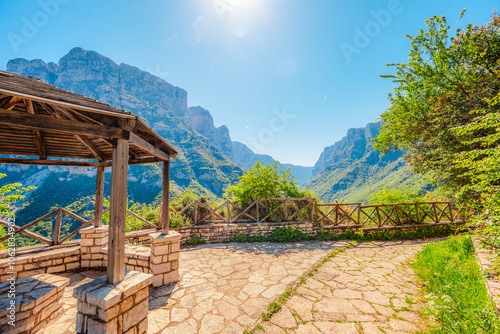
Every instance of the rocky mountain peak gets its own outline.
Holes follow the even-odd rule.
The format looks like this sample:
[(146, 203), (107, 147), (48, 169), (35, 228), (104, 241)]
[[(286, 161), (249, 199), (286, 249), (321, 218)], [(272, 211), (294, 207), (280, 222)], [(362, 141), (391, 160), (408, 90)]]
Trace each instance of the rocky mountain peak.
[(348, 130), (346, 136), (332, 145), (325, 148), (315, 165), (313, 171), (313, 176), (317, 175), (328, 166), (338, 162), (344, 159), (359, 159), (373, 150), (373, 143), (370, 141), (378, 135), (381, 123), (369, 123), (363, 128), (352, 128)]

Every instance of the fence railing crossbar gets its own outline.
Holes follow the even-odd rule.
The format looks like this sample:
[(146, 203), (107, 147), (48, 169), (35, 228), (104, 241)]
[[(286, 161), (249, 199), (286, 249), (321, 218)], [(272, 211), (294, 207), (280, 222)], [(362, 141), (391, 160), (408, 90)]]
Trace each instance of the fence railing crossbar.
[[(273, 198), (269, 200), (255, 200), (246, 207), (241, 207), (228, 199), (213, 209), (198, 200), (194, 200), (178, 212), (169, 207), (169, 211), (184, 215), (188, 214), (188, 209), (194, 207), (194, 210), (189, 212), (193, 219), (193, 225), (200, 225), (206, 223), (224, 223), (263, 222), (279, 217), (280, 221), (305, 220), (325, 225), (340, 226), (354, 226), (358, 228), (376, 228), (396, 226), (439, 224), (445, 223), (444, 219), (451, 223), (458, 218), (464, 208), (457, 208), (454, 203), (441, 201), (371, 205), (364, 206), (360, 203), (317, 203), (315, 198)], [(0, 226), (14, 228), (14, 234), (23, 234), (48, 245), (58, 245), (72, 238), (83, 228), (93, 225), (95, 218), (88, 220), (64, 208), (58, 208), (22, 226), (10, 225), (5, 220), (0, 220)], [(30, 228), (56, 214), (54, 231), (51, 239), (29, 230)], [(82, 223), (78, 228), (61, 238), (61, 231), (64, 214)], [(157, 229), (157, 224), (150, 222), (131, 210), (127, 210), (127, 214), (142, 222), (146, 227)], [(7, 235), (0, 238), (0, 242), (7, 240), (11, 235)], [(103, 213), (110, 212), (108, 207)], [(226, 209), (225, 213), (220, 210)]]

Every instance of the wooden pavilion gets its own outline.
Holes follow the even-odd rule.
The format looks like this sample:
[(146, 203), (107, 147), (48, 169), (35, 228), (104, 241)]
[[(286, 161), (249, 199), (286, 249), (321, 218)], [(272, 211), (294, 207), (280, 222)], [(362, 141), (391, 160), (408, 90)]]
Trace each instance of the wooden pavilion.
[(87, 97), (72, 93), (43, 82), (43, 80), (0, 71), (0, 156), (0, 164), (95, 167), (97, 172), (94, 227), (102, 226), (104, 174), (106, 167), (111, 167), (111, 182), (107, 278), (109, 283), (115, 284), (123, 279), (125, 270), (125, 227), (127, 203), (127, 183), (128, 165), (163, 162), (163, 194), (161, 228), (163, 234), (167, 234), (169, 227), (169, 177), (170, 159), (175, 158), (178, 152), (139, 118), (131, 113), (110, 106)]

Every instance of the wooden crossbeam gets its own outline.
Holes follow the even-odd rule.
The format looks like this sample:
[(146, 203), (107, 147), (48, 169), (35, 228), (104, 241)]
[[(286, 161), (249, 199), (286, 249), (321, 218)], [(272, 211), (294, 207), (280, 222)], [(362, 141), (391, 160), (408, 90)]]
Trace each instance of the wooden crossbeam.
[(157, 229), (157, 226), (154, 224), (141, 217), (132, 211), (128, 209), (127, 208), (127, 213), (131, 215), (137, 219), (141, 221), (147, 225), (156, 229)]
[(211, 209), (207, 206), (202, 203), (199, 204), (209, 211), (209, 212), (210, 213), (198, 221), (200, 222), (204, 222), (203, 221), (207, 220), (207, 218), (211, 218), (212, 215), (214, 215), (224, 220), (226, 220), (226, 218), (216, 212), (218, 210), (222, 208), (222, 207), (226, 205), (225, 201), (224, 203), (220, 205), (214, 209), (213, 210)]
[(130, 143), (139, 147), (152, 154), (152, 155), (157, 157), (163, 160), (169, 160), (170, 156), (166, 153), (157, 148), (156, 147), (140, 137), (134, 133), (130, 132)]
[(75, 135), (76, 134), (86, 136), (90, 136), (111, 138), (128, 139), (129, 135), (129, 132), (122, 129), (106, 126), (102, 126), (86, 123), (63, 119), (58, 119), (50, 116), (40, 115), (31, 115), (27, 113), (8, 110), (4, 109), (0, 109), (0, 124), (16, 128), (21, 128), (26, 129), (60, 133)]

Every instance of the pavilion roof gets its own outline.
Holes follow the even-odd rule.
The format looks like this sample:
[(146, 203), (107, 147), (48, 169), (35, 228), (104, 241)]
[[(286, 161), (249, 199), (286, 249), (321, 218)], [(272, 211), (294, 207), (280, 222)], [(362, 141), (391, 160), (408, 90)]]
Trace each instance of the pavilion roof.
[(114, 139), (130, 139), (130, 161), (140, 161), (145, 159), (163, 161), (176, 156), (178, 151), (155, 132), (142, 120), (130, 112), (118, 109), (90, 98), (70, 92), (46, 83), (36, 78), (0, 71), (0, 155), (35, 156), (42, 162), (49, 158), (87, 159), (102, 162), (111, 161)]

